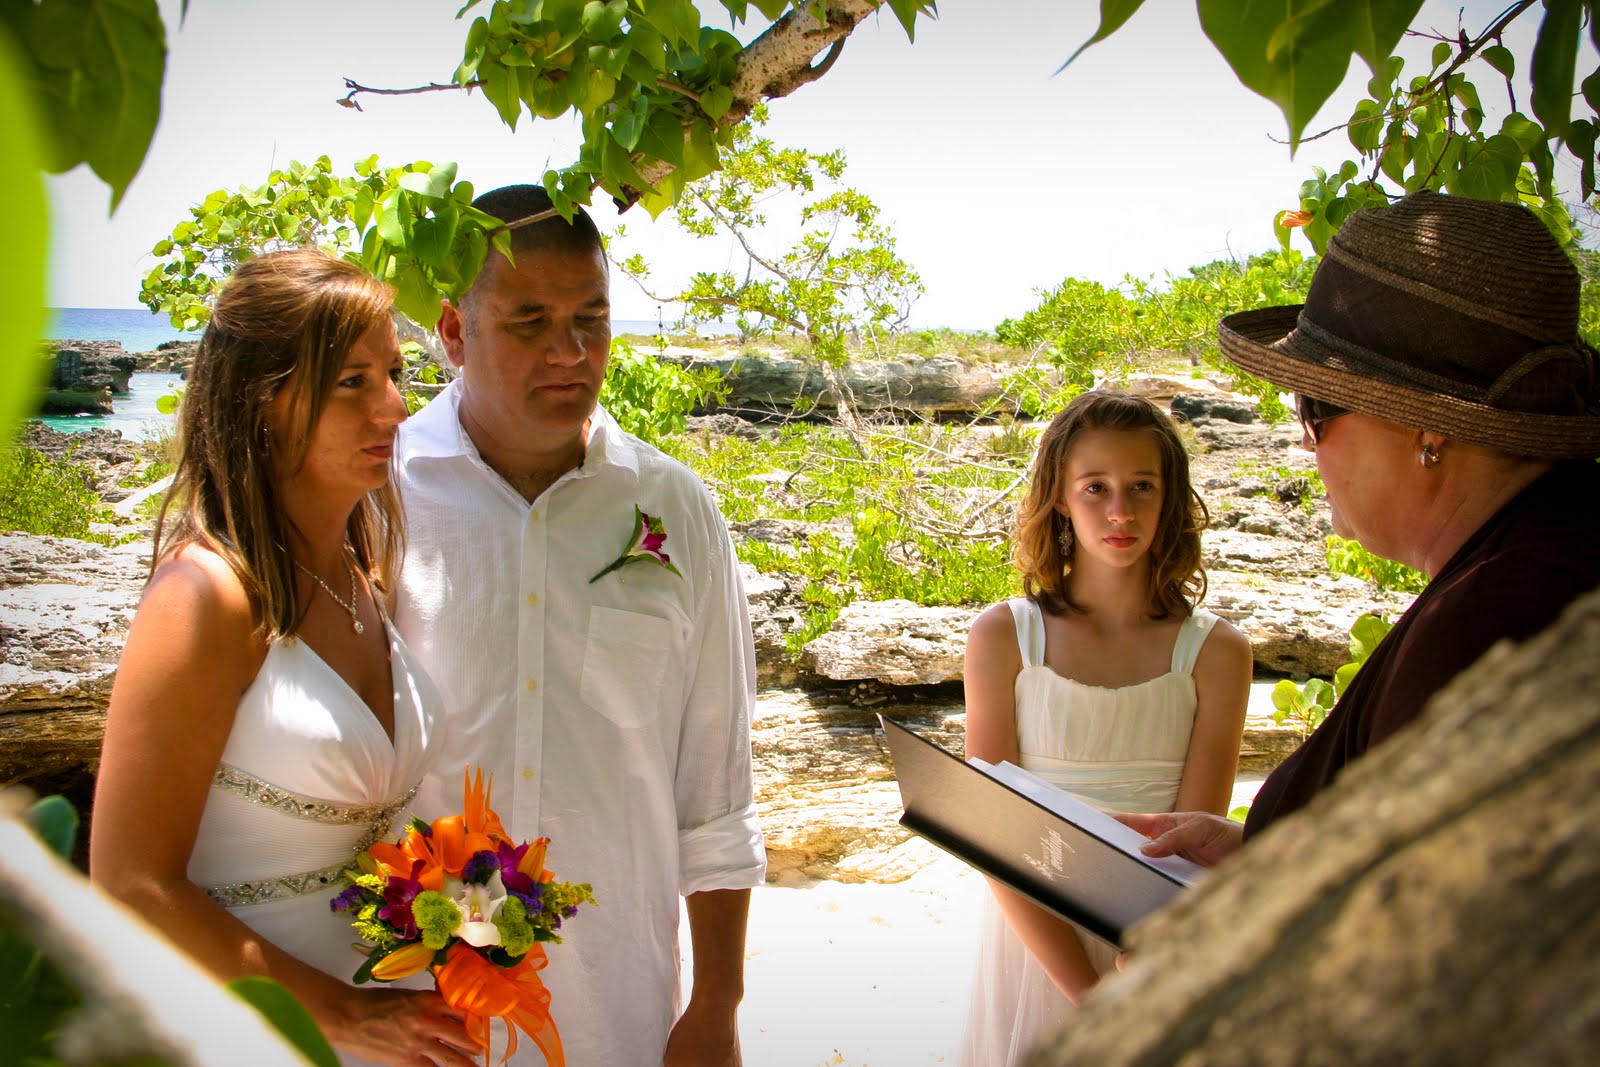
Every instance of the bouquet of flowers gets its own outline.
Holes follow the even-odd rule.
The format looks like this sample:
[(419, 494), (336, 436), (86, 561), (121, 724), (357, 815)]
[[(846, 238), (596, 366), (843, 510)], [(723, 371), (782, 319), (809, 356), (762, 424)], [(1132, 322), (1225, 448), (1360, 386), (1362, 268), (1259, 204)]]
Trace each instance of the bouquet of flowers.
[(489, 1058), (491, 1019), (505, 1019), (509, 1044), (502, 1062), (516, 1050), (518, 1028), (534, 1041), (551, 1067), (564, 1065), (559, 1034), (549, 1012), (550, 995), (536, 973), (548, 963), (541, 943), (562, 941), (556, 931), (583, 903), (595, 903), (589, 884), (558, 883), (544, 866), (548, 837), (515, 846), (492, 808), (481, 770), (474, 774), (465, 773), (463, 813), (425, 823), (415, 818), (397, 844), (376, 843), (356, 857), (356, 867), (343, 872), (350, 885), (330, 903), (334, 911), (347, 913), (369, 952), (352, 981), (393, 981), (429, 969), (445, 1002), (464, 1016), (469, 1034)]

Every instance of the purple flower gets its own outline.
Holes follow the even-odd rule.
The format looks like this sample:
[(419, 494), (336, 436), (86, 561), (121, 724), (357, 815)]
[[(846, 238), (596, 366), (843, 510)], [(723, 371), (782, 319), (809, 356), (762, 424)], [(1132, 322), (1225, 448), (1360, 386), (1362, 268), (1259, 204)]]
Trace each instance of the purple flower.
[(334, 912), (348, 911), (360, 905), (364, 895), (364, 890), (358, 886), (349, 886), (330, 901), (330, 910)]
[(502, 869), (502, 864), (498, 855), (494, 852), (483, 850), (475, 853), (467, 860), (462, 871), (462, 881), (469, 884), (485, 884), (493, 874)]

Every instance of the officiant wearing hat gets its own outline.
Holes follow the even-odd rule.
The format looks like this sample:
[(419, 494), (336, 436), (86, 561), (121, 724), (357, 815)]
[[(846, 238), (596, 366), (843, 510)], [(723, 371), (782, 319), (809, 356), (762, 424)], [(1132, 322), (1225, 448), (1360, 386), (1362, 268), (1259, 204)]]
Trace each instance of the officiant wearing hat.
[[(1243, 840), (1310, 801), (1350, 763), (1415, 720), (1431, 696), (1500, 640), (1524, 641), (1554, 622), (1566, 605), (1600, 584), (1600, 378), (1596, 352), (1578, 336), (1580, 279), (1570, 259), (1536, 215), (1519, 205), (1422, 192), (1351, 216), (1330, 243), (1302, 306), (1266, 308), (1227, 316), (1220, 326), (1221, 350), (1239, 367), (1295, 394), (1305, 447), (1315, 453), (1338, 534), (1428, 574), (1430, 583), (1369, 658), (1322, 725), (1262, 784), (1243, 830)], [(1125, 819), (1152, 838), (1145, 851), (1215, 862), (1242, 843), (1236, 823), (1182, 814)]]

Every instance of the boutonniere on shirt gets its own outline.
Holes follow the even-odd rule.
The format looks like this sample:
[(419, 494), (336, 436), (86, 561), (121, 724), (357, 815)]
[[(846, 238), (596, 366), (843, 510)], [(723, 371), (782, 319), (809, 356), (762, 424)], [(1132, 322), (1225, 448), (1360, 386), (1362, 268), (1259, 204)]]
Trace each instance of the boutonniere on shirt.
[(643, 513), (636, 503), (630, 539), (619, 556), (589, 580), (591, 584), (608, 574), (630, 563), (637, 561), (649, 561), (657, 564), (680, 578), (681, 574), (671, 561), (664, 549), (667, 538), (664, 522), (659, 518)]

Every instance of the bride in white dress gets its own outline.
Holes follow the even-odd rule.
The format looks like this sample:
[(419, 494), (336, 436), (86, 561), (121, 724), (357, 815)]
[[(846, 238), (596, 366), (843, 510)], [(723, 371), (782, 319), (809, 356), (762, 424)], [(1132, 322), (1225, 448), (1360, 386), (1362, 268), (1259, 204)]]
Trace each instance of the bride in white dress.
[[(1194, 606), (1204, 588), (1199, 539), (1206, 511), (1190, 484), (1187, 458), (1169, 418), (1149, 401), (1119, 393), (1095, 392), (1075, 399), (1042, 434), (1030, 490), (1019, 509), (1015, 551), (1028, 596), (990, 607), (974, 621), (966, 651), (967, 754), (993, 762), (1008, 760), (1104, 809), (1143, 812), (1182, 810), (1225, 812), (1236, 770), (1252, 664), (1249, 643), (1233, 626)], [(961, 1062), (972, 1067), (1019, 1065), (1070, 1016), (1073, 1006), (1116, 962), (1113, 948), (998, 884), (991, 884)]]
[(361, 1062), (470, 1067), (474, 1046), (424, 974), (415, 990), (347, 984), (361, 962), (347, 918), (330, 910), (343, 866), (402, 820), (438, 740), (437, 697), (388, 622), (381, 597), (400, 546), (399, 507), (389, 476), (393, 440), (406, 409), (397, 389), (402, 362), (389, 316), (392, 291), (354, 266), (318, 252), (298, 250), (260, 256), (241, 265), (225, 283), (199, 349), (180, 413), (182, 449), (172, 497), (158, 524), (152, 574), (127, 640), (111, 699), (91, 827), (90, 874), (222, 980), (262, 974), (281, 982), (306, 1006), (347, 1064)]

